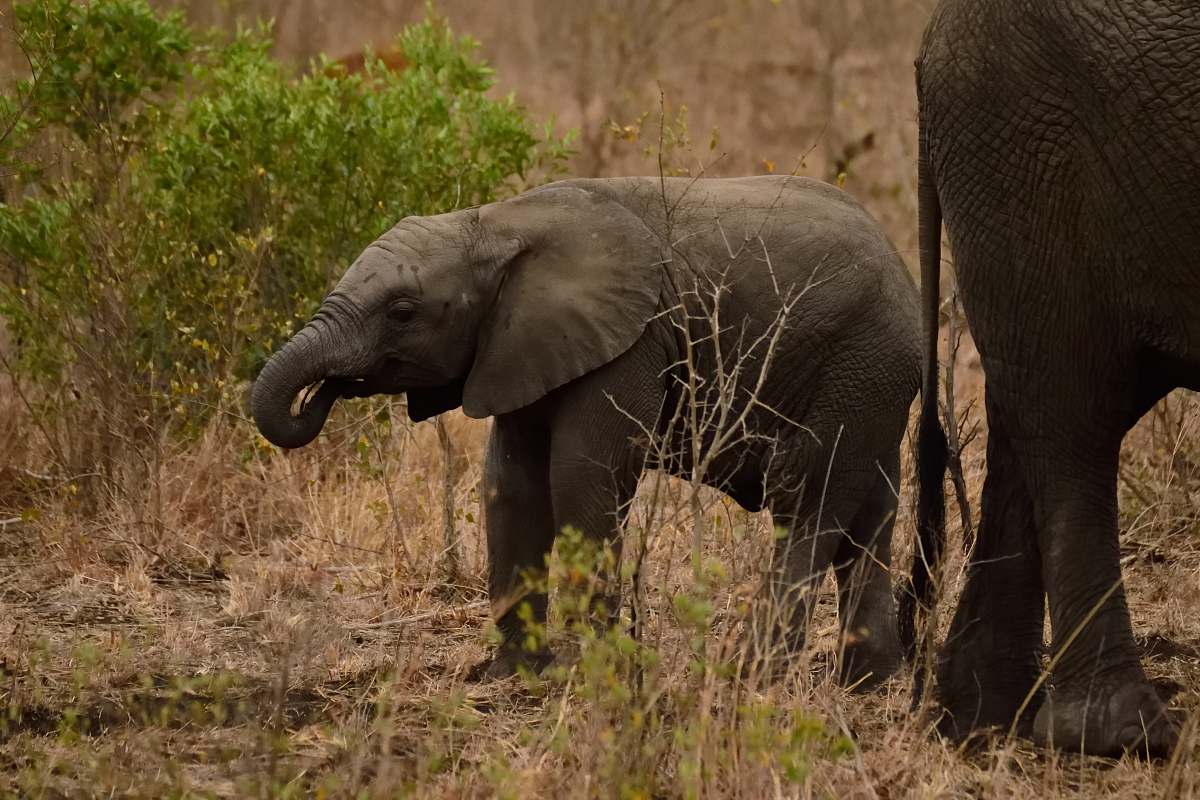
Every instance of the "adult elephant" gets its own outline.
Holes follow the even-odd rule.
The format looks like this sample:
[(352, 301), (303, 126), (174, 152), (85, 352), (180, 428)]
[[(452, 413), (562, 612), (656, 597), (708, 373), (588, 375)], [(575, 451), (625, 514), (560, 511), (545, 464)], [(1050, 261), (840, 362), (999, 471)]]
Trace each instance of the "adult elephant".
[[(266, 364), (253, 388), (253, 416), (265, 437), (283, 447), (300, 447), (315, 438), (337, 397), (406, 392), (410, 417), (417, 421), (461, 405), (467, 416), (495, 418), (488, 444), (483, 489), (492, 612), (504, 639), (487, 672), (496, 677), (548, 654), (524, 652), (520, 603), (529, 602), (534, 620), (545, 620), (546, 596), (530, 588), (525, 576), (542, 572), (556, 534), (567, 525), (619, 547), (619, 527), (646, 464), (687, 475), (702, 464), (703, 478), (752, 510), (767, 507), (789, 535), (780, 538), (754, 641), (790, 652), (801, 642), (813, 584), (831, 564), (837, 568), (845, 642), (842, 678), (870, 683), (894, 672), (901, 658), (888, 569), (898, 473), (898, 447), (920, 378), (921, 344), (917, 290), (891, 244), (861, 206), (833, 187), (799, 177), (714, 180), (641, 178), (563, 181), (502, 202), (434, 217), (405, 219), (365, 250), (307, 325)], [(298, 414), (291, 413), (296, 396), (320, 380), (325, 382)]]
[[(956, 732), (1017, 721), (1038, 740), (1069, 750), (1113, 755), (1135, 747), (1159, 754), (1172, 748), (1178, 731), (1140, 665), (1120, 575), (1116, 487), (1119, 450), (1125, 432), (1175, 386), (1200, 390), (1200, 16), (1192, 0), (943, 0), (932, 17), (917, 64), (920, 137), (920, 235), (927, 332), (935, 336), (941, 223), (948, 227), (961, 296), (986, 374), (987, 464), (977, 545), (939, 670), (940, 696)], [(1040, 683), (1045, 598), (1053, 630), (1048, 691)], [(934, 389), (936, 368), (928, 371), (926, 389)]]

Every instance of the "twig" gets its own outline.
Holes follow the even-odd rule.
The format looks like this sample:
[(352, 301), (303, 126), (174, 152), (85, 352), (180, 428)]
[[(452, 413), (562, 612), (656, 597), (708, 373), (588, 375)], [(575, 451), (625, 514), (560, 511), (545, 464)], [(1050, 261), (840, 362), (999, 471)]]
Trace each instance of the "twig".
[(1135, 479), (1131, 475), (1127, 467), (1121, 466), (1118, 470), (1119, 478), (1141, 503), (1146, 508), (1150, 508), (1154, 505), (1154, 501), (1146, 495)]
[(486, 610), (489, 604), (485, 601), (479, 601), (453, 609), (440, 608), (395, 619), (372, 623), (366, 623), (352, 626), (354, 630), (366, 630), (397, 626), (402, 626), (418, 622), (455, 611), (464, 612), (475, 612)]
[(950, 298), (950, 312), (948, 318), (948, 336), (950, 344), (950, 354), (944, 377), (945, 407), (943, 411), (947, 441), (947, 465), (955, 491), (956, 500), (959, 507), (963, 534), (963, 550), (970, 553), (974, 546), (975, 537), (969, 498), (961, 460), (962, 449), (967, 444), (967, 440), (960, 440), (958, 421), (955, 408), (955, 369), (962, 333), (956, 326), (957, 314), (957, 290)]
[(9, 377), (13, 389), (33, 423), (42, 434), (53, 455), (57, 458), (60, 466), (65, 466), (67, 462), (62, 448), (56, 438), (53, 437), (43, 423), (42, 417), (37, 413), (33, 404), (22, 390), (17, 375), (8, 359), (0, 351), (0, 364)]
[(461, 557), (459, 540), (456, 535), (454, 515), (454, 491), (456, 480), (453, 445), (442, 418), (438, 416), (435, 420), (435, 427), (440, 446), (443, 463), (442, 477), (443, 491), (442, 503), (443, 519), (443, 546), (442, 569), (448, 581), (454, 583), (459, 582)]

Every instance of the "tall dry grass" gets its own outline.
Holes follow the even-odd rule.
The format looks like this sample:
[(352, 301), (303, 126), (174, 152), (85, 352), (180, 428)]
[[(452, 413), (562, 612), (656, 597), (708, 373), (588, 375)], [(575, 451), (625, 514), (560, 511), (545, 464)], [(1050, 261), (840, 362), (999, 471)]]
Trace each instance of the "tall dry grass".
[[(551, 633), (573, 657), (545, 680), (474, 683), (469, 669), (486, 655), (485, 557), (477, 490), (486, 425), (452, 413), (446, 420), (456, 459), (450, 509), (461, 550), (460, 579), (447, 581), (442, 449), (433, 425), (383, 424), (380, 404), (344, 407), (314, 446), (287, 454), (265, 447), (243, 418), (219, 417), (189, 444), (160, 443), (144, 461), (156, 465), (141, 483), (110, 487), (102, 503), (89, 511), (70, 475), (55, 474), (36, 429), (12, 392), (3, 392), (0, 411), (0, 570), (3, 723), (0, 786), (12, 796), (436, 796), (971, 797), (1188, 797), (1200, 790), (1200, 739), (1193, 717), (1175, 759), (1151, 764), (1133, 757), (1112, 761), (1044, 751), (1001, 737), (960, 747), (931, 735), (927, 715), (910, 713), (906, 674), (868, 696), (849, 695), (828, 678), (827, 662), (837, 639), (834, 595), (826, 585), (805, 656), (784, 682), (751, 690), (721, 671), (745, 601), (769, 550), (770, 518), (749, 514), (715, 492), (703, 495), (705, 578), (697, 584), (691, 550), (694, 509), (687, 484), (652, 476), (645, 480), (630, 520), (634, 538), (647, 519), (658, 520), (647, 557), (642, 637), (633, 645), (617, 633), (590, 635), (552, 621)], [(1200, 701), (1200, 400), (1179, 392), (1146, 417), (1127, 443), (1121, 478), (1123, 550), (1131, 606), (1151, 677), (1191, 713)], [(963, 454), (967, 489), (976, 499), (983, 475), (982, 436)], [(896, 563), (905, 566), (910, 532), (906, 482)], [(948, 566), (951, 602), (961, 576), (960, 554)], [(558, 597), (574, 591), (559, 571)], [(969, 385), (959, 393), (961, 410), (974, 394)]]

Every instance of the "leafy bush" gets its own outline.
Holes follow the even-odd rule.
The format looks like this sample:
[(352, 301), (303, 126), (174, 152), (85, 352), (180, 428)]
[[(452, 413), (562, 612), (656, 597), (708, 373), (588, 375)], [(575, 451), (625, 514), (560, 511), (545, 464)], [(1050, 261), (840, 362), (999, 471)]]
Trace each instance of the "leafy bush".
[(432, 13), (397, 39), (410, 65), (398, 73), (369, 58), (362, 73), (350, 75), (323, 60), (299, 77), (269, 57), (269, 30), (242, 31), (230, 41), (189, 31), (180, 15), (154, 12), (144, 0), (35, 0), (15, 4), (19, 38), (33, 72), (0, 101), (0, 174), (8, 171), (0, 204), (0, 312), (17, 347), (3, 361), (11, 375), (35, 386), (41, 416), (57, 419), (86, 418), (88, 431), (112, 434), (63, 443), (57, 456), (78, 466), (111, 460), (115, 445), (143, 433), (159, 434), (164, 421), (186, 431), (232, 403), (231, 387), (252, 376), (264, 358), (310, 313), (350, 260), (369, 242), (405, 215), (429, 215), (492, 200), (562, 168), (569, 143), (533, 128), (514, 98), (489, 99), (493, 73), (476, 57), (476, 42), (456, 36)]

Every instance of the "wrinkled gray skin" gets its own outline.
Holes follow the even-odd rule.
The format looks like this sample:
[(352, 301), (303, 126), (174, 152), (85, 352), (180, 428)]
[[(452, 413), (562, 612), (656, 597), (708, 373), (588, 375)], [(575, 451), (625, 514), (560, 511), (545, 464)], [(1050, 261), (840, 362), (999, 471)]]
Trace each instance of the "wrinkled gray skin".
[[(1072, 751), (1114, 755), (1133, 748), (1161, 755), (1173, 747), (1179, 731), (1141, 668), (1120, 579), (1116, 487), (1120, 441), (1131, 426), (1174, 386), (1200, 390), (1200, 21), (1194, 0), (944, 0), (933, 16), (917, 66), (922, 154), (920, 169), (923, 282), (928, 300), (938, 283), (939, 229), (944, 215), (965, 310), (986, 372), (987, 470), (977, 548), (940, 667), (939, 690), (953, 734), (991, 725), (1009, 726), (1028, 694), (1035, 695), (1018, 722), (1038, 740)], [(1056, 660), (1048, 686), (1037, 691), (1046, 597)]]
[[(778, 541), (767, 596), (783, 604), (784, 614), (756, 616), (755, 655), (792, 652), (802, 643), (809, 605), (801, 596), (832, 564), (838, 577), (844, 642), (841, 678), (867, 686), (893, 673), (901, 659), (888, 569), (898, 474), (898, 447), (920, 379), (919, 307), (914, 283), (879, 227), (855, 201), (828, 185), (800, 178), (564, 180), (513, 199), (436, 217), (405, 219), (365, 250), (325, 301), (314, 319), (268, 362), (254, 386), (252, 412), (264, 436), (282, 447), (299, 447), (314, 439), (336, 397), (407, 392), (410, 416), (419, 420), (461, 405), (469, 417), (495, 417), (488, 444), (483, 489), (492, 613), (505, 639), (487, 670), (493, 676), (509, 675), (520, 662), (541, 663), (549, 654), (522, 652), (518, 606), (529, 601), (536, 620), (545, 618), (546, 597), (527, 590), (522, 576), (542, 571), (557, 532), (569, 525), (618, 547), (623, 517), (645, 466), (691, 474), (690, 440), (684, 426), (668, 424), (686, 400), (688, 340), (692, 342), (696, 378), (714, 385), (719, 352), (713, 344), (711, 309), (719, 311), (721, 361), (731, 378), (730, 420), (744, 411), (773, 340), (773, 364), (734, 444), (718, 457), (705, 477), (750, 510), (767, 507), (790, 535)], [(321, 379), (326, 382), (298, 417), (290, 409), (299, 392)], [(788, 296), (799, 296), (776, 340), (770, 326)], [(648, 452), (649, 432), (671, 444), (666, 453)]]

